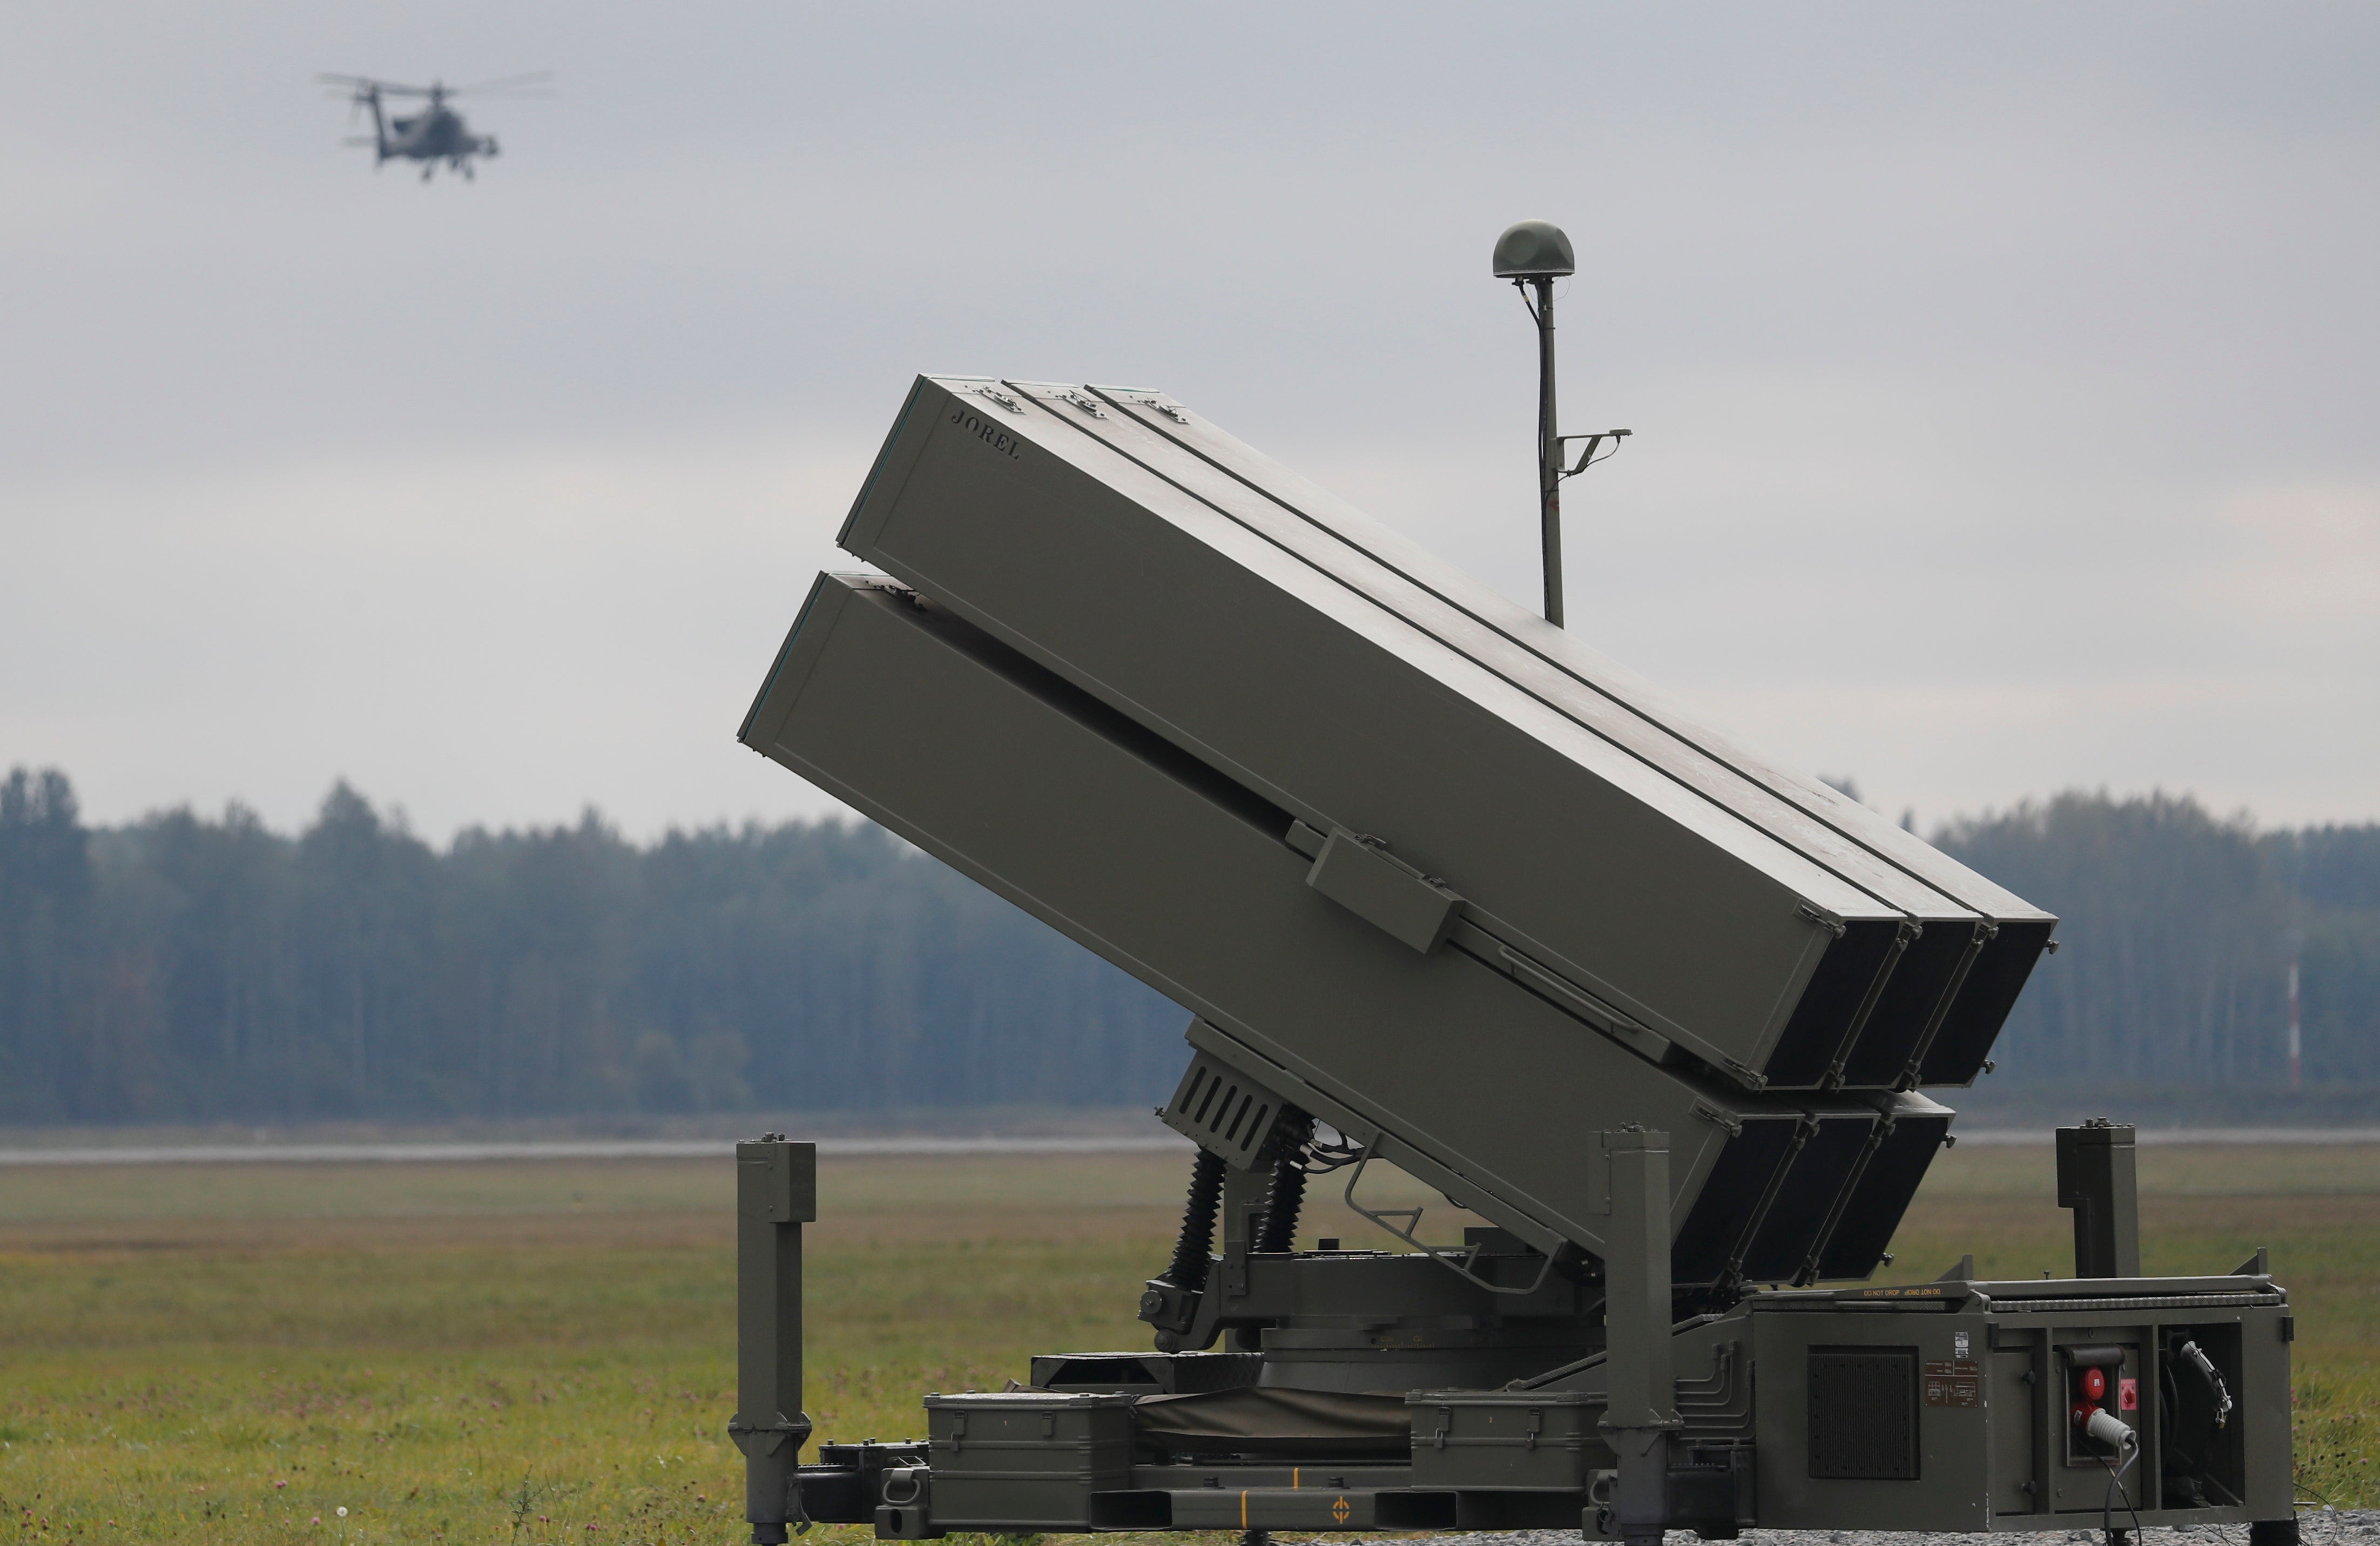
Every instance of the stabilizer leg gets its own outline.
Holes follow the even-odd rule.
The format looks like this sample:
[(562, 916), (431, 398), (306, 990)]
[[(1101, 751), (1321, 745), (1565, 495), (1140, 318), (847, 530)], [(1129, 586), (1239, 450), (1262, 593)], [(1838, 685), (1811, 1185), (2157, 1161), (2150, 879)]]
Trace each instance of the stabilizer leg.
[(802, 1406), (802, 1223), (816, 1220), (816, 1144), (787, 1142), (780, 1133), (736, 1145), (738, 1275), (738, 1408), (728, 1432), (747, 1459), (747, 1515), (755, 1546), (783, 1546), (792, 1524), (807, 1529), (798, 1484), (799, 1452), (812, 1430)]
[(1599, 1134), (1609, 1164), (1612, 1224), (1606, 1267), (1609, 1397), (1602, 1427), (1618, 1459), (1617, 1487), (1604, 1533), (1620, 1535), (1631, 1546), (1660, 1546), (1669, 1514), (1668, 1481), (1671, 1434), (1682, 1425), (1674, 1407), (1671, 1310), (1669, 1146), (1667, 1135), (1636, 1128)]

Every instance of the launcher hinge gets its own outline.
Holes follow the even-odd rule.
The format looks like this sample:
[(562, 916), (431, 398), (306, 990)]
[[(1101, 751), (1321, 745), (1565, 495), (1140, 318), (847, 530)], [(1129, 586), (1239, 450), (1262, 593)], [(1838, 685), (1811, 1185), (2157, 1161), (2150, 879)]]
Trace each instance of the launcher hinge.
[(1743, 1124), (1742, 1120), (1701, 1100), (1696, 1100), (1691, 1108), (1692, 1115), (1724, 1128), (1732, 1137), (1740, 1137), (1743, 1129)]
[(1187, 414), (1179, 408), (1159, 398), (1136, 396), (1130, 400), (1150, 408), (1180, 424), (1188, 425), (1191, 421)]
[(1826, 931), (1835, 939), (1841, 939), (1847, 932), (1847, 925), (1841, 918), (1807, 902), (1797, 905), (1794, 915)]

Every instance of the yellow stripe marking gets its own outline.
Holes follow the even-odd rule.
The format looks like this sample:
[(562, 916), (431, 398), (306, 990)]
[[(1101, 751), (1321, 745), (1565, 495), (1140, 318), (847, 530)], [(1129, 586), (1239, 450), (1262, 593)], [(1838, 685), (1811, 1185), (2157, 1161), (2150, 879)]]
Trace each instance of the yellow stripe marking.
[(1248, 1528), (1248, 1491), (1243, 1490), (1240, 1494), (1241, 1509), (1241, 1525), (1244, 1531)]

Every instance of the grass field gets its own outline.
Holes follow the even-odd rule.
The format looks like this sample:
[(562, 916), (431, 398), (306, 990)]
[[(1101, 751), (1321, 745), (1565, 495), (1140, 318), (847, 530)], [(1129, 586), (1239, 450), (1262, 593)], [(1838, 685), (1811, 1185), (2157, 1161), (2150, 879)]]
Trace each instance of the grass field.
[[(201, 1540), (208, 1541), (731, 1542), (742, 1540), (739, 1461), (722, 1432), (732, 1407), (732, 1175), (723, 1163), (480, 1164), (0, 1170), (0, 1503), (24, 1542)], [(1038, 1351), (1146, 1345), (1133, 1309), (1137, 1284), (1163, 1262), (1185, 1166), (1161, 1156), (827, 1162), (809, 1259), (810, 1410), (823, 1437), (905, 1437), (917, 1430), (919, 1392), (999, 1386)], [(2161, 1149), (2141, 1151), (2145, 1271), (2220, 1272), (2265, 1245), (2298, 1309), (2299, 1454), (2304, 1484), (2344, 1507), (2380, 1500), (2380, 1149)], [(1894, 1279), (1925, 1279), (1968, 1250), (1986, 1275), (2032, 1276), (2070, 1260), (2067, 1218), (2053, 1206), (2047, 1150), (1966, 1146), (1942, 1157), (1895, 1246)], [(1366, 1225), (1324, 1203), (1312, 1224), (1354, 1240)]]

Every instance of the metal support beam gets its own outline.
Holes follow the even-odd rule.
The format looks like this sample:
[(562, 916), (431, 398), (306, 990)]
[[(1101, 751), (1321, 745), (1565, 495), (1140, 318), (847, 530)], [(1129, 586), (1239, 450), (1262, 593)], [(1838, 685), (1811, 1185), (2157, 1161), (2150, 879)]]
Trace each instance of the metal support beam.
[(1227, 1173), (1222, 1198), (1220, 1284), (1210, 1282), (1208, 1293), (1226, 1313), (1233, 1308), (1232, 1301), (1245, 1299), (1250, 1290), (1248, 1260), (1263, 1226), (1270, 1182), (1270, 1172), (1233, 1170)]
[(730, 1435), (747, 1459), (747, 1515), (755, 1546), (780, 1546), (788, 1540), (789, 1523), (808, 1528), (798, 1491), (799, 1452), (813, 1429), (802, 1407), (802, 1224), (816, 1220), (816, 1145), (774, 1135), (737, 1145), (737, 1414), (729, 1425)]
[(1670, 1434), (1682, 1426), (1674, 1404), (1671, 1317), (1670, 1150), (1668, 1134), (1639, 1128), (1600, 1133), (1609, 1172), (1612, 1223), (1605, 1260), (1608, 1402), (1601, 1426), (1618, 1459), (1618, 1480), (1608, 1529), (1633, 1546), (1659, 1546), (1669, 1513), (1668, 1480)]
[(2078, 1127), (2060, 1127), (2056, 1134), (2058, 1204), (2073, 1211), (2076, 1277), (2086, 1279), (2133, 1277), (2140, 1275), (2135, 1128), (2096, 1118)]

